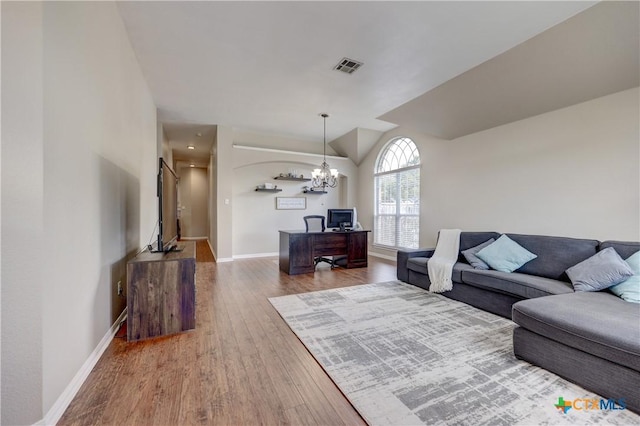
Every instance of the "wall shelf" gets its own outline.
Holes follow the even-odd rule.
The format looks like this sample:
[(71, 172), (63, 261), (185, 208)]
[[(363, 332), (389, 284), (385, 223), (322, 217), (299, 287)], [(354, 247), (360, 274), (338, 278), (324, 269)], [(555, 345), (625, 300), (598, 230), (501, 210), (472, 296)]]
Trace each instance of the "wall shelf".
[(308, 194), (325, 194), (329, 193), (327, 191), (313, 190), (304, 190), (303, 193)]
[(274, 177), (275, 180), (279, 180), (296, 181), (304, 181), (306, 182), (311, 181), (311, 178), (296, 177), (282, 176), (278, 176)]
[(280, 192), (283, 190), (281, 189), (275, 189), (260, 188), (256, 188), (255, 191), (262, 192), (266, 192), (275, 193)]

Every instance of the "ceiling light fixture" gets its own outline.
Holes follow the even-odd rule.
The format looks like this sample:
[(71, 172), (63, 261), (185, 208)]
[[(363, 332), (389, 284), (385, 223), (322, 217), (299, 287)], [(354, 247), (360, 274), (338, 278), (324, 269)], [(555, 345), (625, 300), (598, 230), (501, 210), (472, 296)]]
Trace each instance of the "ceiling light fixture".
[(311, 185), (315, 188), (322, 188), (323, 192), (328, 187), (333, 188), (337, 186), (338, 181), (337, 179), (339, 174), (337, 169), (332, 169), (326, 161), (326, 120), (330, 115), (323, 113), (319, 115), (323, 118), (324, 129), (323, 146), (323, 161), (320, 167), (313, 170), (312, 173), (312, 178)]
[(193, 168), (195, 167), (195, 164), (190, 164), (190, 167)]
[(187, 148), (190, 150), (195, 150), (195, 146), (193, 144), (189, 144)]

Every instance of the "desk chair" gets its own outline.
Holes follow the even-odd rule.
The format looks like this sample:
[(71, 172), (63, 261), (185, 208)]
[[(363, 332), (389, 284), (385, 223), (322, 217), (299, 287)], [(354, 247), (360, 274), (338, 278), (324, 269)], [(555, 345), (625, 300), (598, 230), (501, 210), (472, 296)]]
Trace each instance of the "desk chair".
[[(320, 215), (309, 215), (304, 217), (306, 232), (325, 232), (325, 217)], [(325, 262), (330, 264), (332, 270), (334, 267), (334, 262), (331, 258), (316, 256), (318, 257), (314, 257), (314, 267), (321, 262)]]

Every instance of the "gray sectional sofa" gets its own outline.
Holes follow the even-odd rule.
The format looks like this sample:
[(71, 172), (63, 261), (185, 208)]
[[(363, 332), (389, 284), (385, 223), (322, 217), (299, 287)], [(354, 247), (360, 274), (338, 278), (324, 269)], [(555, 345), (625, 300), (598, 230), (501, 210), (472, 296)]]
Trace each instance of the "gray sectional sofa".
[[(624, 260), (640, 249), (640, 242), (622, 242), (533, 235), (505, 234), (537, 257), (512, 273), (474, 269), (461, 253), (492, 238), (498, 239), (501, 234), (494, 232), (462, 232), (460, 238), (460, 255), (453, 269), (453, 290), (441, 294), (448, 297), (511, 319), (517, 324), (513, 338), (515, 356), (544, 368), (607, 398), (624, 399), (627, 408), (640, 413), (640, 304), (628, 302), (606, 291), (590, 292), (575, 292), (565, 270), (612, 246)], [(428, 261), (435, 249), (416, 250), (402, 250), (397, 252), (397, 275), (400, 280), (427, 289), (430, 285), (427, 269)]]

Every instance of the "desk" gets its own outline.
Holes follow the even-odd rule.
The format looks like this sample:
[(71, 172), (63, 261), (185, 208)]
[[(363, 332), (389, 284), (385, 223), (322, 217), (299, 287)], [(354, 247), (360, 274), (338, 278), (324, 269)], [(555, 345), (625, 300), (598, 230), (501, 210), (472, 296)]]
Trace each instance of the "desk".
[(334, 255), (346, 255), (345, 265), (339, 265), (348, 268), (367, 267), (368, 246), (367, 242), (368, 230), (360, 231), (326, 232), (280, 231), (279, 264), (281, 270), (291, 275), (315, 272), (314, 257)]

